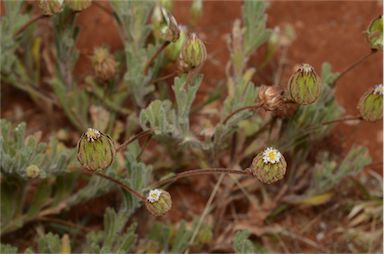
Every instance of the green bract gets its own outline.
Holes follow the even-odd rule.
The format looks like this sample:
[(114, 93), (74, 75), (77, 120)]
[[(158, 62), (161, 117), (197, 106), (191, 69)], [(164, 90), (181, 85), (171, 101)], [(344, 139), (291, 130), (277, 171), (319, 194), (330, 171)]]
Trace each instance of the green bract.
[(321, 85), (320, 80), (316, 73), (311, 65), (307, 64), (302, 64), (299, 68), (290, 78), (288, 86), (289, 92), (291, 97), (293, 101), (299, 104), (310, 104), (314, 102), (318, 99), (320, 95)]
[(89, 128), (81, 137), (78, 143), (77, 152), (77, 157), (81, 165), (87, 169), (91, 171), (102, 170), (110, 166), (114, 159), (115, 154), (115, 150), (113, 142), (108, 136), (103, 134), (95, 129)]
[(172, 205), (171, 195), (166, 191), (159, 189), (155, 189), (150, 191), (147, 197), (147, 199), (145, 203), (146, 207), (151, 214), (155, 216), (159, 216), (163, 215), (169, 211), (171, 209)]
[(186, 32), (185, 32), (182, 27), (180, 30), (180, 35), (177, 41), (170, 43), (165, 50), (165, 56), (171, 61), (176, 61), (180, 53), (181, 49), (187, 38)]
[(75, 11), (81, 11), (87, 9), (92, 4), (92, 0), (65, 0), (66, 5), (71, 9)]
[(199, 66), (205, 61), (207, 56), (206, 49), (206, 48), (203, 42), (197, 37), (195, 33), (192, 33), (188, 39), (184, 44), (181, 50), (180, 58), (182, 67), (189, 69), (192, 69)]
[(380, 16), (379, 17), (373, 20), (369, 26), (367, 32), (367, 36), (372, 49), (382, 49), (383, 47), (383, 18), (384, 17)]
[(250, 169), (253, 175), (255, 175), (258, 179), (260, 181), (264, 183), (270, 184), (279, 180), (282, 179), (285, 174), (287, 165), (285, 160), (282, 154), (277, 150), (273, 148), (267, 148), (262, 152), (257, 155), (254, 159), (251, 165)]
[(364, 120), (369, 121), (376, 121), (382, 119), (383, 115), (383, 85), (381, 84), (376, 86), (372, 89), (365, 93), (360, 100), (358, 108), (359, 108), (360, 113)]

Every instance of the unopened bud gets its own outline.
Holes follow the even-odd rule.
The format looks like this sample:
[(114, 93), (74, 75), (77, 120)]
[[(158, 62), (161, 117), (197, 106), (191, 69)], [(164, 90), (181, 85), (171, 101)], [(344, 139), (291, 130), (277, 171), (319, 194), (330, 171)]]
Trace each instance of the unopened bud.
[(299, 68), (290, 78), (288, 86), (289, 92), (292, 100), (299, 104), (310, 104), (314, 102), (318, 99), (320, 95), (321, 85), (320, 79), (316, 73), (311, 65), (307, 64), (302, 64)]
[(380, 84), (371, 89), (365, 93), (362, 97), (359, 102), (359, 106), (358, 106), (360, 113), (364, 120), (369, 121), (376, 121), (382, 119), (383, 115), (383, 84)]
[(165, 214), (166, 213), (171, 209), (172, 205), (171, 195), (166, 191), (159, 189), (152, 189), (148, 194), (147, 198), (146, 203), (145, 202), (146, 207), (151, 214), (155, 216), (160, 216)]
[(108, 136), (103, 134), (97, 130), (90, 127), (81, 137), (78, 143), (77, 150), (77, 158), (82, 166), (91, 171), (101, 170), (105, 169), (111, 165), (114, 159), (115, 155), (115, 150), (113, 142)]
[(65, 0), (39, 0), (39, 7), (42, 11), (44, 15), (48, 15), (50, 16), (59, 13), (63, 10), (63, 1)]
[(154, 10), (152, 17), (152, 22), (154, 35), (159, 38), (165, 41), (169, 42), (173, 42), (177, 41), (180, 35), (180, 29), (177, 22), (175, 18), (171, 13), (167, 11), (167, 9), (159, 5), (157, 5)]
[(107, 48), (103, 47), (97, 47), (99, 48), (95, 48), (93, 54), (91, 58), (92, 62), (92, 64), (96, 77), (100, 79), (101, 80), (106, 81), (111, 79), (115, 76), (117, 67), (117, 63), (112, 55)]
[(383, 47), (383, 18), (380, 14), (380, 16), (373, 20), (370, 24), (367, 31), (367, 37), (372, 49), (382, 49)]
[(65, 0), (65, 3), (68, 7), (74, 11), (82, 11), (86, 9), (91, 6), (92, 2), (92, 0)]
[(171, 43), (166, 47), (165, 51), (165, 55), (170, 61), (174, 61), (177, 60), (177, 59), (180, 54), (181, 49), (187, 38), (187, 34), (186, 33), (185, 28), (181, 27), (180, 30), (180, 35), (177, 41)]
[(267, 148), (262, 152), (257, 155), (254, 159), (251, 165), (250, 169), (253, 175), (255, 175), (258, 179), (260, 181), (264, 183), (270, 184), (279, 180), (283, 178), (285, 174), (287, 165), (285, 160), (283, 156), (277, 149), (271, 148)]
[(258, 97), (259, 101), (262, 103), (262, 107), (266, 110), (273, 111), (277, 109), (282, 105), (283, 101), (283, 96), (284, 90), (281, 88), (277, 86), (262, 86), (259, 88)]
[(197, 67), (203, 64), (206, 59), (207, 55), (206, 48), (202, 40), (201, 40), (197, 37), (195, 33), (194, 34), (193, 32), (184, 44), (181, 50), (180, 59), (181, 64), (183, 68), (192, 69)]
[(40, 174), (40, 168), (37, 166), (33, 164), (31, 165), (29, 165), (26, 169), (26, 173), (27, 177), (31, 178), (35, 178), (39, 176)]

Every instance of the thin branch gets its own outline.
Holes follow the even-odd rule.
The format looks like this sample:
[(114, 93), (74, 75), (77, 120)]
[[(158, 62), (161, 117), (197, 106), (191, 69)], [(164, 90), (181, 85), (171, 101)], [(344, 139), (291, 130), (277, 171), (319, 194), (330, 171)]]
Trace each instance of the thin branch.
[(16, 31), (14, 35), (15, 36), (17, 36), (24, 31), (31, 25), (37, 21), (43, 18), (49, 17), (46, 15), (41, 14), (41, 15), (35, 17), (30, 20)]
[(112, 177), (111, 177), (99, 172), (95, 172), (96, 175), (106, 179), (115, 183), (136, 197), (140, 200), (144, 202), (146, 202), (146, 197), (144, 196), (140, 193), (136, 191), (124, 183)]
[(136, 140), (141, 138), (142, 137), (149, 135), (153, 133), (153, 131), (154, 130), (150, 129), (139, 133), (132, 137), (116, 148), (116, 151), (119, 151), (125, 148), (131, 143)]
[(165, 41), (156, 51), (152, 56), (147, 62), (145, 65), (144, 70), (144, 74), (147, 75), (148, 73), (149, 68), (152, 63), (153, 63), (156, 58), (170, 43), (169, 41)]
[(335, 85), (337, 81), (347, 73), (363, 62), (372, 55), (376, 53), (379, 50), (374, 49), (370, 49), (372, 50), (367, 54), (358, 59), (358, 60), (342, 71), (341, 71), (337, 77), (333, 82), (333, 85)]
[(314, 128), (319, 128), (325, 125), (328, 125), (343, 122), (355, 120), (361, 121), (365, 119), (362, 118), (362, 116), (353, 116), (349, 117), (346, 117), (329, 121), (323, 122), (318, 125), (315, 125), (309, 126), (309, 129)]
[(242, 107), (234, 111), (225, 118), (223, 122), (224, 126), (228, 121), (228, 120), (238, 113), (245, 110), (255, 110), (259, 108), (260, 106), (261, 108), (262, 103), (259, 103), (254, 105)]
[(234, 170), (226, 168), (206, 168), (204, 169), (198, 169), (190, 170), (180, 173), (179, 173), (172, 177), (161, 180), (151, 185), (151, 187), (155, 187), (164, 185), (168, 183), (174, 182), (180, 179), (193, 176), (199, 175), (203, 175), (221, 173), (233, 174), (246, 175), (252, 175), (250, 171), (242, 170)]

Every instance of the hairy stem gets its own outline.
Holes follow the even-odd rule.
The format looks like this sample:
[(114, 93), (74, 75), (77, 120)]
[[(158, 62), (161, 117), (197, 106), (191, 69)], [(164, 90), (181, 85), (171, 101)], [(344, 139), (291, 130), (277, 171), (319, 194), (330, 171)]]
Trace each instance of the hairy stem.
[(45, 15), (41, 14), (41, 15), (35, 17), (30, 20), (16, 31), (14, 35), (15, 36), (17, 36), (27, 29), (28, 27), (37, 21), (43, 18), (47, 17), (49, 16)]
[(156, 51), (152, 56), (147, 62), (145, 65), (144, 72), (145, 75), (149, 74), (148, 73), (149, 68), (152, 63), (153, 63), (156, 58), (170, 43), (171, 42), (167, 41), (163, 43)]
[(149, 129), (150, 130), (146, 130), (139, 133), (132, 137), (116, 148), (116, 151), (119, 151), (125, 149), (129, 144), (138, 139), (145, 136), (150, 135), (153, 133), (153, 130)]
[(371, 49), (371, 51), (367, 54), (358, 59), (358, 60), (346, 68), (342, 71), (341, 71), (337, 77), (333, 82), (333, 85), (336, 85), (336, 82), (347, 73), (353, 69), (357, 66), (362, 63), (372, 55), (376, 53), (378, 51), (375, 49)]
[(245, 110), (255, 110), (259, 108), (260, 106), (261, 108), (262, 103), (259, 103), (254, 105), (242, 107), (234, 111), (225, 118), (223, 122), (224, 126), (228, 121), (228, 120), (238, 113)]
[(144, 202), (146, 202), (146, 197), (144, 196), (140, 193), (136, 191), (124, 183), (112, 177), (111, 177), (99, 172), (97, 172), (93, 173), (99, 176), (115, 183), (136, 197), (140, 200)]
[(251, 171), (241, 170), (234, 170), (226, 168), (204, 168), (206, 169), (201, 169), (189, 170), (175, 175), (175, 176), (162, 180), (159, 181), (153, 184), (152, 187), (155, 187), (164, 185), (168, 183), (174, 182), (180, 179), (193, 176), (199, 175), (203, 175), (221, 173), (234, 174), (247, 175), (251, 175)]

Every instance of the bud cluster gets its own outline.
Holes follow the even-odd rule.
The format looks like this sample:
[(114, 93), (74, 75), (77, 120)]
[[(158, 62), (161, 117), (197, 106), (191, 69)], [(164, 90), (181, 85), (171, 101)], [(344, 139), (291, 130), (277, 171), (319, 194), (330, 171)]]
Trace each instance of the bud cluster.
[(372, 49), (382, 49), (383, 47), (383, 25), (384, 21), (382, 16), (380, 14), (380, 16), (373, 20), (370, 24), (367, 31), (367, 37)]
[(188, 70), (193, 69), (203, 64), (207, 57), (207, 54), (205, 45), (201, 39), (199, 39), (195, 33), (192, 33), (183, 45), (181, 49), (180, 56), (180, 66), (184, 69)]
[(48, 15), (50, 16), (61, 12), (63, 8), (63, 1), (65, 0), (40, 0), (39, 3), (39, 7), (42, 11), (44, 15)]

